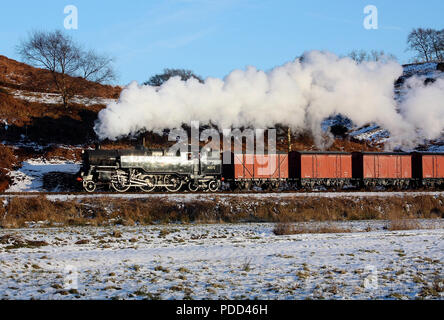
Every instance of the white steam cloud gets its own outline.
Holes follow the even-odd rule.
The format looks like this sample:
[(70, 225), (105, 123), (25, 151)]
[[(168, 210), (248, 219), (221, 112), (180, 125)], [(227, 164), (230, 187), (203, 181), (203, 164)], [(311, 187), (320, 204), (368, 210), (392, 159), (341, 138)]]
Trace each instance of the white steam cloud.
[(420, 143), (422, 139), (429, 139), (429, 140), (438, 138), (442, 135), (444, 127), (444, 79), (441, 78), (437, 79), (435, 83), (426, 85), (424, 83), (424, 79), (419, 77), (413, 77), (408, 79), (405, 85), (407, 92), (402, 103), (400, 105), (400, 110), (405, 120), (417, 129), (417, 139)]
[(302, 57), (266, 72), (249, 67), (245, 70), (235, 70), (223, 79), (209, 78), (203, 84), (192, 78), (185, 82), (177, 78), (172, 78), (160, 87), (140, 86), (135, 81), (122, 91), (119, 101), (108, 105), (99, 115), (95, 130), (101, 139), (114, 139), (143, 130), (174, 128), (197, 121), (203, 124), (212, 123), (221, 128), (249, 126), (257, 128), (267, 128), (279, 124), (289, 126), (295, 130), (311, 130), (320, 143), (321, 122), (329, 116), (340, 114), (347, 117), (359, 126), (369, 123), (377, 123), (391, 133), (391, 145), (413, 146), (419, 140), (418, 131), (426, 138), (434, 138), (440, 135), (444, 127), (443, 108), (444, 99), (443, 80), (425, 88), (419, 81), (408, 83), (413, 87), (400, 107), (394, 99), (394, 82), (402, 75), (403, 69), (398, 63), (392, 61), (356, 63), (349, 58), (340, 58), (331, 53), (312, 51)]

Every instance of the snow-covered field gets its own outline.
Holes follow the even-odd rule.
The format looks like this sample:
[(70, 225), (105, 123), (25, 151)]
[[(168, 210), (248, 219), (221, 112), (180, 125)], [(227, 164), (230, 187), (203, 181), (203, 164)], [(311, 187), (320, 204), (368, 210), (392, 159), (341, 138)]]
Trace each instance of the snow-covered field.
[(7, 190), (7, 192), (31, 192), (54, 191), (65, 191), (63, 190), (45, 190), (43, 186), (43, 180), (45, 175), (51, 173), (59, 173), (74, 174), (78, 172), (80, 168), (80, 164), (61, 160), (52, 160), (48, 161), (44, 159), (30, 159), (22, 163), (22, 167), (20, 169), (10, 172), (9, 175), (12, 179), (13, 183)]
[(324, 299), (442, 299), (444, 244), (443, 219), (421, 222), (428, 229), (394, 232), (383, 230), (384, 221), (369, 221), (338, 223), (341, 227), (350, 228), (358, 232), (338, 234), (309, 234), (277, 236), (272, 233), (273, 224), (171, 225), (165, 226), (95, 228), (91, 227), (44, 229), (0, 230), (0, 299), (202, 299), (206, 298), (227, 299)]

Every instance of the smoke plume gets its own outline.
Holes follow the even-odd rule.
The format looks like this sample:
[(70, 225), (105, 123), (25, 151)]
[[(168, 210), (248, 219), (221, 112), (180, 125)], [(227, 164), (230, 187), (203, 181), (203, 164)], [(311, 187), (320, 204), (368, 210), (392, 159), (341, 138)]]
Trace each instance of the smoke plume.
[(418, 82), (409, 84), (412, 88), (400, 107), (394, 98), (394, 82), (402, 75), (403, 69), (399, 64), (393, 61), (356, 63), (349, 58), (341, 58), (329, 52), (312, 51), (307, 53), (302, 57), (266, 72), (248, 66), (245, 70), (235, 70), (223, 79), (207, 78), (203, 84), (194, 79), (182, 81), (178, 78), (172, 78), (160, 87), (142, 86), (134, 82), (122, 91), (119, 101), (108, 105), (99, 115), (95, 130), (101, 139), (114, 139), (143, 130), (174, 128), (197, 121), (203, 124), (213, 123), (220, 128), (242, 127), (267, 128), (280, 124), (291, 127), (294, 131), (309, 130), (317, 137), (321, 137), (321, 122), (327, 117), (338, 114), (348, 117), (355, 125), (360, 126), (370, 123), (377, 123), (391, 133), (390, 144), (395, 145), (411, 146), (419, 140), (418, 132), (428, 139), (440, 135), (444, 125), (443, 116), (443, 81), (438, 81), (428, 88)]

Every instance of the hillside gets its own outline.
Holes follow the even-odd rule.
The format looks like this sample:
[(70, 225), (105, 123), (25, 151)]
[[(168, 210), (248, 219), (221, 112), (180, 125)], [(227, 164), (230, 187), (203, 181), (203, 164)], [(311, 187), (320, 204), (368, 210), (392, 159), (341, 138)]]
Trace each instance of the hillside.
[[(12, 89), (38, 93), (53, 93), (57, 91), (51, 80), (51, 73), (46, 70), (32, 67), (32, 66), (10, 59), (4, 56), (0, 55), (0, 86)], [(71, 78), (81, 90), (81, 95), (85, 97), (94, 98), (98, 97), (105, 98), (117, 99), (122, 88), (108, 85), (103, 85), (99, 84), (79, 78)]]

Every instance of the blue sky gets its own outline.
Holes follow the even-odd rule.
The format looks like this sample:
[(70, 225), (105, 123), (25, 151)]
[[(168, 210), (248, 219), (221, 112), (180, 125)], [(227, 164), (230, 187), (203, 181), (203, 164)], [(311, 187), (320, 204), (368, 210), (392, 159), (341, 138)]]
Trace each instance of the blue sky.
[[(377, 49), (395, 54), (401, 63), (408, 62), (413, 53), (405, 52), (407, 35), (413, 27), (444, 28), (442, 14), (444, 10), (444, 0), (337, 0), (333, 1), (323, 0), (300, 1), (294, 0), (109, 0), (75, 0), (63, 1), (59, 0), (23, 1), (18, 0), (2, 3), (0, 14), (0, 54), (19, 60), (14, 47), (31, 30), (46, 30), (63, 29), (63, 22), (66, 16), (63, 12), (65, 5), (75, 5), (79, 12), (79, 29), (67, 31), (77, 40), (86, 46), (108, 53), (115, 58), (120, 83), (125, 84), (133, 80), (142, 82), (165, 68), (188, 68), (205, 77), (223, 77), (234, 69), (253, 65), (261, 69), (267, 70), (291, 60), (308, 50), (327, 50), (340, 54), (346, 54), (354, 49)], [(365, 5), (375, 5), (378, 9), (378, 30), (366, 30), (363, 26)]]

